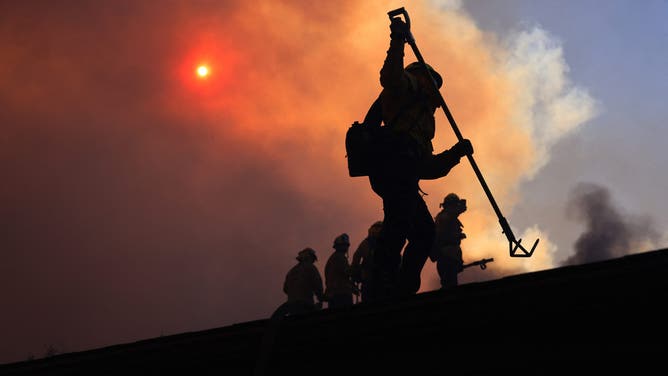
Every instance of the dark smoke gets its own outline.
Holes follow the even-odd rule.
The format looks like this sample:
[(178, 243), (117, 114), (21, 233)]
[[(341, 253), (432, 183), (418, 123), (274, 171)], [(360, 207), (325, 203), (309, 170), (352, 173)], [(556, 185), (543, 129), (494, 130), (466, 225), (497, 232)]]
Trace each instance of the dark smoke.
[(571, 218), (583, 222), (586, 226), (586, 231), (575, 241), (575, 253), (561, 264), (566, 265), (582, 264), (614, 258), (644, 250), (638, 248), (644, 243), (653, 243), (659, 239), (659, 234), (654, 225), (653, 220), (649, 217), (641, 217), (623, 213), (612, 201), (611, 194), (607, 188), (591, 183), (579, 183), (571, 193), (571, 197), (567, 205), (567, 215)]

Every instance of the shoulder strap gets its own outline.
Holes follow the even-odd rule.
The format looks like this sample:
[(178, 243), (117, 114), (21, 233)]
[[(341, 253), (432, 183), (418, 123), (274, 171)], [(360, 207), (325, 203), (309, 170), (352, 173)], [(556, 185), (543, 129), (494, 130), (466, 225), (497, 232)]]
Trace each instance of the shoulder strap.
[(374, 127), (380, 127), (382, 122), (382, 107), (380, 98), (380, 94), (377, 99), (373, 102), (368, 111), (364, 119), (364, 124)]
[(414, 96), (409, 100), (403, 103), (403, 104), (399, 110), (394, 116), (392, 119), (388, 119), (385, 123), (385, 125), (392, 126), (393, 123), (403, 115), (406, 111), (407, 110), (416, 104), (424, 101), (424, 97), (419, 92), (418, 94)]
[[(373, 127), (380, 127), (383, 121), (382, 116), (382, 109), (381, 96), (379, 95), (371, 105), (364, 119), (364, 124)], [(413, 99), (406, 102), (403, 105), (393, 118), (387, 121), (386, 125), (393, 123), (397, 119), (409, 108), (420, 101), (424, 100), (423, 95), (417, 94)]]

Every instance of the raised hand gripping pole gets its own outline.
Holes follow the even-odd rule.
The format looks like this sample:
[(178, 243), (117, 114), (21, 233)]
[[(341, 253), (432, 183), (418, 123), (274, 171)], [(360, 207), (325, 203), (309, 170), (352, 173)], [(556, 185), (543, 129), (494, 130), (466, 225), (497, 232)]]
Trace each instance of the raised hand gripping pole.
[[(503, 216), (472, 155), (466, 155), (500, 222), (501, 227), (509, 242), (509, 252), (511, 257), (530, 257), (538, 244), (539, 240), (538, 238), (529, 251), (521, 243), (522, 239), (516, 239), (507, 221)], [(431, 74), (417, 46), (414, 38), (410, 30), (410, 19), (406, 10), (402, 7), (388, 12), (390, 20), (403, 15), (407, 27), (406, 34), (406, 41), (411, 47), (417, 59), (426, 73), (431, 79), (434, 89), (438, 96), (442, 108), (458, 140), (463, 141), (464, 139), (438, 87), (437, 83)]]

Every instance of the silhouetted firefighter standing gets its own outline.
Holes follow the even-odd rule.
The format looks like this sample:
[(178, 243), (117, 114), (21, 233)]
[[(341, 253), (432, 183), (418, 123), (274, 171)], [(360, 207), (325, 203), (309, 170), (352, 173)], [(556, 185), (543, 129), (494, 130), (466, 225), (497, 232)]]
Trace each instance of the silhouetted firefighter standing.
[(369, 284), (372, 278), (373, 266), (373, 258), (382, 226), (382, 221), (376, 221), (369, 227), (367, 235), (358, 246), (353, 255), (351, 263), (351, 276), (354, 283), (361, 285), (360, 290), (362, 302), (367, 301), (372, 293), (371, 288)]
[(350, 243), (349, 236), (345, 233), (336, 237), (333, 243), (334, 251), (327, 261), (325, 269), (325, 286), (326, 284), (325, 296), (328, 303), (328, 308), (335, 308), (352, 305), (353, 303), (353, 284), (350, 277), (350, 267), (347, 254), (349, 249)]
[[(522, 239), (516, 239), (507, 221), (503, 216), (473, 157), (473, 148), (471, 142), (463, 137), (440, 92), (443, 81), (441, 75), (424, 61), (410, 30), (410, 19), (404, 7), (389, 11), (391, 38), (390, 47), (380, 74), (380, 79), (383, 90), (371, 106), (362, 123), (354, 122), (346, 133), (345, 143), (349, 176), (369, 176), (372, 189), (383, 199), (384, 221), (376, 252), (373, 283), (377, 298), (399, 294), (414, 294), (420, 288), (420, 273), (428, 256), (433, 240), (433, 220), (421, 196), (418, 184), (421, 179), (437, 179), (444, 176), (466, 156), (499, 220), (502, 231), (508, 239), (510, 257), (531, 257), (538, 243), (537, 239), (529, 250), (521, 244)], [(433, 156), (432, 140), (435, 133), (434, 111), (439, 107), (443, 110), (458, 141), (452, 148)], [(409, 44), (418, 60), (403, 68), (404, 43)], [(402, 260), (401, 251), (407, 239), (408, 241)]]
[(434, 243), (430, 257), (432, 261), (436, 262), (442, 288), (450, 287), (458, 285), (458, 275), (463, 269), (463, 258), (461, 246), (461, 240), (466, 238), (466, 234), (463, 231), (463, 225), (458, 217), (467, 210), (465, 199), (461, 199), (454, 193), (449, 193), (440, 205), (442, 209), (435, 217), (435, 236)]
[[(384, 125), (380, 130), (376, 153), (369, 172), (370, 183), (373, 191), (382, 198), (384, 214), (383, 224), (374, 258), (373, 287), (372, 299), (416, 293), (421, 285), (420, 273), (429, 255), (434, 235), (434, 224), (433, 219), (420, 193), (419, 184), (420, 179), (436, 179), (445, 176), (465, 155), (474, 153), (470, 141), (465, 139), (458, 142), (450, 149), (434, 156), (432, 143), (435, 133), (435, 111), (439, 106), (438, 91), (431, 82), (433, 76), (440, 88), (443, 82), (441, 76), (428, 65), (431, 76), (421, 69), (421, 64), (415, 61), (404, 68), (404, 47), (408, 30), (406, 23), (396, 16), (390, 23), (390, 46), (380, 73), (380, 82), (383, 89), (375, 107), (380, 109)], [(407, 239), (408, 243), (402, 257), (401, 253)]]

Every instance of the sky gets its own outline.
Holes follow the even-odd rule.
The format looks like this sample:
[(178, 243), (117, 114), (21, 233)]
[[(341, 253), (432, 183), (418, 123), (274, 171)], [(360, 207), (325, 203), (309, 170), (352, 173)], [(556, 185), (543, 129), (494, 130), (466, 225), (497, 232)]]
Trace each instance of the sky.
[[(2, 302), (0, 364), (44, 356), (48, 349), (72, 352), (267, 318), (285, 299), (282, 282), (300, 249), (311, 246), (318, 254), (321, 273), (338, 234), (349, 233), (353, 251), (374, 221), (382, 219), (382, 205), (364, 177), (348, 177), (343, 137), (351, 122), (361, 119), (380, 89), (379, 72), (389, 44), (388, 11), (404, 6), (422, 56), (444, 76), (443, 96), (462, 134), (473, 142), (475, 161), (514, 234), (526, 246), (541, 239), (532, 257), (510, 258), (506, 238), (473, 170), (465, 159), (444, 178), (420, 183), (434, 216), (443, 197), (452, 191), (467, 199), (469, 209), (461, 217), (467, 237), (462, 244), (465, 262), (494, 257), (486, 269), (468, 268), (459, 276), (462, 284), (666, 248), (668, 221), (668, 178), (664, 175), (668, 82), (668, 2), (664, 0), (557, 1), (553, 0), (347, 1), (328, 2), (292, 1), (62, 1), (32, 1), (0, 1), (0, 291)], [(452, 146), (457, 140), (443, 112), (437, 112), (436, 153)], [(435, 265), (428, 260), (423, 272), (421, 292), (439, 288)], [(204, 63), (211, 70), (204, 79), (195, 70)], [(406, 64), (416, 59), (407, 45)]]

